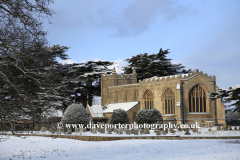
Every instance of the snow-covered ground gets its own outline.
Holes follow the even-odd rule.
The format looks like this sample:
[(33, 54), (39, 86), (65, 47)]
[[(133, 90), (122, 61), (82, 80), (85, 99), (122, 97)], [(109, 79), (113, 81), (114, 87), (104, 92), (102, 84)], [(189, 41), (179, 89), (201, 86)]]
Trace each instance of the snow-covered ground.
[(58, 138), (56, 139), (41, 137), (36, 137), (30, 136), (24, 139), (17, 137), (12, 136), (7, 140), (0, 143), (0, 160), (15, 159), (46, 159), (51, 160), (55, 159), (59, 160), (64, 159), (77, 159), (75, 160), (84, 159), (132, 159), (169, 159), (167, 160), (176, 159), (194, 160), (198, 159), (200, 160), (213, 159), (240, 159), (240, 141), (235, 139), (229, 140), (214, 139), (208, 140), (203, 139), (201, 140), (127, 140), (94, 142), (90, 141), (83, 141), (68, 139), (62, 139)]

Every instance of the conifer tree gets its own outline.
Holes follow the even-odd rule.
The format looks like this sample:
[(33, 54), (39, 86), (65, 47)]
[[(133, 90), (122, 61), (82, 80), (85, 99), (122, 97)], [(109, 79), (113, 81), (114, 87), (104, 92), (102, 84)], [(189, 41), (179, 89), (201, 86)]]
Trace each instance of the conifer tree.
[(139, 54), (137, 55), (127, 59), (126, 60), (129, 64), (129, 66), (125, 67), (124, 70), (126, 74), (130, 74), (132, 73), (132, 69), (134, 66), (138, 75), (138, 80), (142, 80), (146, 78), (149, 78), (155, 76), (161, 77), (162, 76), (175, 75), (177, 74), (188, 73), (192, 70), (187, 70), (183, 69), (186, 68), (180, 64), (172, 64), (170, 59), (167, 58), (167, 54), (170, 53), (169, 50), (170, 49), (164, 50), (161, 48), (157, 54), (147, 54), (149, 53)]
[(219, 89), (219, 93), (213, 92), (212, 92), (208, 94), (208, 98), (217, 99), (217, 98), (221, 98), (222, 102), (225, 103), (233, 102), (234, 103), (230, 104), (230, 106), (234, 106), (236, 107), (232, 110), (230, 111), (236, 112), (240, 112), (240, 85), (236, 85), (234, 86), (230, 86), (228, 90), (224, 89)]

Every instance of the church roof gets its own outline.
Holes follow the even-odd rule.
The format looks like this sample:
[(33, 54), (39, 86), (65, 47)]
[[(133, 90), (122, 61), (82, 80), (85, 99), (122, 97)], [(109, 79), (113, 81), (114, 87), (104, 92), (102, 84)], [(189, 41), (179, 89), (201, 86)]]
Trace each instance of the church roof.
[(91, 113), (92, 117), (104, 117), (102, 107), (99, 105), (92, 105), (94, 106), (89, 106), (89, 109)]
[(122, 109), (126, 111), (130, 110), (130, 109), (139, 103), (138, 101), (133, 101), (135, 102), (130, 102), (116, 103), (110, 103), (104, 106), (105, 107), (107, 108), (104, 110), (103, 109), (103, 113), (111, 113), (114, 111), (112, 110), (118, 109)]
[(205, 73), (205, 74), (201, 71), (200, 71), (197, 69), (191, 72), (192, 73), (181, 74), (166, 76), (159, 77), (155, 76), (150, 78), (143, 79), (143, 81), (139, 81), (139, 83), (144, 82), (155, 81), (159, 81), (167, 79), (178, 79), (187, 80), (192, 78), (198, 75), (200, 75), (205, 78), (211, 81), (216, 81), (216, 77), (214, 76), (207, 76), (209, 75)]

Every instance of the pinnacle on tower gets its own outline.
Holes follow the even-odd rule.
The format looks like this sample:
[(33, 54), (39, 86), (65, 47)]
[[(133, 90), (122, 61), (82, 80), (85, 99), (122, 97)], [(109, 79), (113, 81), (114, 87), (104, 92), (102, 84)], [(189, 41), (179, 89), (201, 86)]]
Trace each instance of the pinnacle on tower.
[(133, 69), (133, 74), (136, 74), (136, 71), (134, 66)]
[(115, 66), (113, 69), (113, 73), (116, 73)]

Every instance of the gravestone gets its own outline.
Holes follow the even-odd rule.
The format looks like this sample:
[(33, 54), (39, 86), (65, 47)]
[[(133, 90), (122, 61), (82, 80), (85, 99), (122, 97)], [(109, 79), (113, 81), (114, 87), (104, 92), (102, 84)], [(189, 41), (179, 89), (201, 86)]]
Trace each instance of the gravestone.
[(154, 133), (156, 133), (157, 128), (154, 128)]
[(127, 135), (130, 135), (131, 133), (131, 131), (127, 129), (126, 132)]
[(105, 128), (100, 128), (100, 133), (105, 133)]
[(165, 130), (164, 129), (161, 133), (161, 135), (166, 135), (167, 134)]
[(160, 130), (156, 130), (156, 135), (161, 135), (161, 131)]
[(140, 134), (144, 134), (144, 129), (140, 129)]
[(237, 126), (236, 127), (235, 125), (234, 130), (237, 130)]
[(165, 132), (168, 133), (168, 128), (165, 128)]
[(230, 130), (231, 126), (229, 125), (227, 125), (227, 130)]
[(134, 131), (134, 135), (138, 135), (139, 129), (135, 129)]
[(134, 129), (131, 129), (131, 134), (134, 134)]
[(216, 130), (219, 131), (221, 130), (221, 126), (217, 126)]
[(68, 134), (71, 134), (72, 132), (72, 128), (68, 128), (67, 131)]
[(85, 128), (83, 128), (83, 132), (87, 132), (87, 129)]
[(119, 134), (123, 134), (123, 128), (121, 128), (118, 130)]
[(79, 132), (79, 128), (75, 128), (75, 132)]
[(109, 128), (107, 132), (109, 133), (107, 134), (112, 134), (113, 129), (111, 128)]
[(222, 128), (222, 130), (227, 130), (227, 126), (225, 124)]
[(171, 134), (175, 134), (176, 131), (172, 128), (169, 128), (169, 133)]
[(149, 128), (144, 128), (144, 134), (150, 134)]
[(93, 134), (97, 133), (97, 129), (96, 128), (92, 128), (92, 132)]

